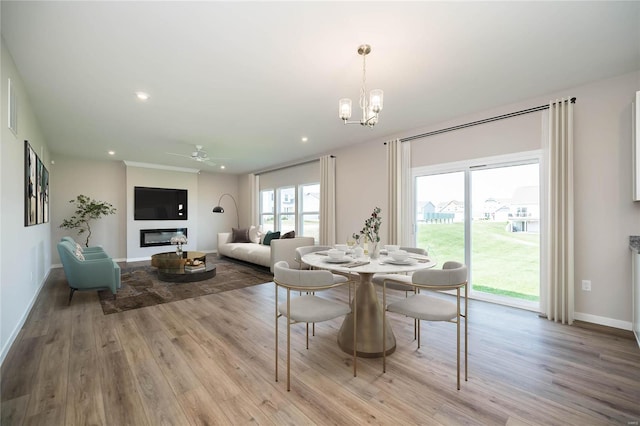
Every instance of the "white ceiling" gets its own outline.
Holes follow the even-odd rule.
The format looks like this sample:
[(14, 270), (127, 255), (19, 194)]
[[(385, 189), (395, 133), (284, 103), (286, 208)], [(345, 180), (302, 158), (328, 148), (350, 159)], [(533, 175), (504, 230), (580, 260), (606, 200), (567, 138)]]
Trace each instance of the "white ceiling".
[[(51, 152), (86, 158), (124, 160), (218, 171), (218, 167), (195, 162), (166, 152), (189, 154), (198, 143), (213, 157), (225, 157), (226, 173), (246, 173), (316, 156), (343, 146), (375, 140), (465, 114), (515, 102), (640, 69), (640, 2), (251, 2), (17, 2), (1, 0), (1, 32), (21, 75)], [(351, 97), (357, 106), (363, 66), (356, 50), (363, 42), (373, 46), (367, 61), (367, 87), (385, 90), (385, 105), (375, 129), (343, 125), (337, 116), (338, 98)], [(134, 91), (147, 91), (152, 98), (145, 103), (136, 100)]]

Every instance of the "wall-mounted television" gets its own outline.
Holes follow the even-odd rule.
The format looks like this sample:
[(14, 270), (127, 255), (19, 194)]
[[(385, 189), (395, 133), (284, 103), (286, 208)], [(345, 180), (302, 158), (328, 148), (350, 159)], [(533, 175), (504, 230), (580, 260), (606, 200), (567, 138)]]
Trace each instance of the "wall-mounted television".
[(188, 193), (186, 189), (177, 189), (142, 187), (134, 187), (134, 220), (188, 220), (188, 214), (187, 205), (188, 197)]

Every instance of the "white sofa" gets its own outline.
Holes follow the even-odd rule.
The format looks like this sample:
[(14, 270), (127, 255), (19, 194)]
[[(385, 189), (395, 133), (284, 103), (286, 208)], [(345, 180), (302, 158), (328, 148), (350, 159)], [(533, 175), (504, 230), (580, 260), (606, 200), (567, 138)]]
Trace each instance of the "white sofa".
[(290, 266), (294, 267), (297, 263), (295, 260), (295, 249), (298, 247), (314, 245), (314, 237), (299, 237), (283, 239), (277, 239), (271, 240), (270, 246), (252, 242), (244, 243), (231, 243), (232, 233), (226, 232), (224, 233), (218, 233), (218, 255), (220, 255), (268, 267), (273, 273), (273, 265), (277, 262), (283, 260), (288, 262)]

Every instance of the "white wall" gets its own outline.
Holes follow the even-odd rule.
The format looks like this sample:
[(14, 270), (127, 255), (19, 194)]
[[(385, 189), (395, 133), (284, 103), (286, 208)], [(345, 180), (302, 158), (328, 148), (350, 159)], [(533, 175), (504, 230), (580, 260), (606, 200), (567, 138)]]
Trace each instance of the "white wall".
[[(245, 176), (205, 173), (198, 174), (198, 197), (199, 201), (198, 210), (198, 250), (208, 252), (217, 251), (217, 232), (231, 232), (231, 228), (237, 226), (238, 216), (240, 217), (241, 227), (249, 225), (243, 225), (243, 216), (247, 216), (250, 206), (244, 207), (239, 196), (239, 182)], [(217, 206), (219, 201), (225, 211), (223, 214), (212, 213), (212, 209)], [(232, 194), (238, 205), (238, 215), (232, 200), (227, 196), (220, 198), (225, 193)]]
[[(24, 140), (28, 140), (34, 150), (50, 171), (49, 154), (46, 141), (33, 112), (21, 78), (16, 69), (13, 61), (2, 38), (0, 54), (2, 59), (0, 70), (1, 139), (0, 160), (0, 233), (2, 237), (0, 241), (0, 361), (4, 360), (10, 346), (17, 336), (36, 297), (49, 272), (51, 263), (50, 238), (51, 222), (28, 227), (24, 227), (24, 175)], [(7, 78), (10, 78), (17, 96), (18, 112), (18, 134), (14, 135), (8, 128), (7, 111), (4, 106), (8, 103), (7, 86)]]
[[(140, 247), (140, 229), (187, 228), (187, 235), (188, 243), (184, 246), (184, 250), (194, 250), (199, 247), (198, 240), (198, 183), (197, 172), (186, 172), (127, 166), (126, 171), (126, 193), (127, 205), (126, 216), (127, 228), (126, 232), (127, 254), (127, 259), (132, 260), (148, 259), (153, 254), (163, 251), (170, 251), (171, 247)], [(187, 212), (188, 220), (134, 220), (134, 186), (180, 189), (188, 190)]]
[[(431, 126), (381, 138), (333, 152), (337, 158), (337, 228), (338, 240), (344, 240), (346, 236), (360, 228), (374, 206), (381, 206), (383, 216), (383, 235), (386, 235), (386, 217), (387, 205), (385, 140), (397, 137), (405, 137), (545, 104), (551, 99), (570, 96), (577, 97), (574, 116), (575, 142), (575, 273), (576, 319), (629, 329), (631, 318), (631, 259), (628, 245), (629, 235), (640, 235), (640, 203), (631, 200), (632, 171), (631, 158), (631, 102), (636, 91), (640, 89), (640, 71), (504, 106)], [(459, 160), (488, 155), (504, 149), (523, 150), (531, 149), (532, 140), (517, 139), (521, 129), (523, 134), (533, 130), (531, 126), (541, 122), (539, 112), (530, 117), (507, 119), (499, 123), (476, 126), (432, 139), (428, 138), (412, 142), (413, 163), (425, 164)], [(493, 141), (487, 138), (484, 126), (500, 126), (503, 133), (513, 135), (512, 146), (504, 145), (505, 140)], [(581, 279), (591, 279), (592, 292), (581, 291)]]
[(63, 220), (72, 216), (75, 210), (75, 203), (68, 202), (81, 194), (97, 200), (111, 203), (116, 209), (116, 213), (90, 222), (92, 232), (89, 245), (93, 246), (100, 245), (114, 258), (121, 260), (126, 258), (126, 195), (124, 191), (125, 185), (125, 168), (122, 162), (113, 160), (97, 161), (52, 154), (52, 159), (54, 163), (50, 165), (51, 184), (51, 247), (53, 264), (61, 264), (56, 246), (63, 236), (72, 236), (79, 244), (84, 244), (87, 234), (80, 234), (75, 230), (64, 229), (59, 227)]
[[(115, 215), (108, 216), (92, 223), (91, 245), (102, 245), (111, 256), (118, 260), (149, 258), (151, 254), (170, 249), (169, 247), (139, 248), (139, 229), (185, 227), (189, 229), (189, 242), (186, 249), (213, 252), (217, 250), (217, 232), (230, 231), (237, 221), (231, 199), (225, 197), (222, 202), (226, 210), (225, 214), (218, 215), (210, 212), (225, 191), (238, 198), (238, 176), (219, 173), (189, 173), (141, 167), (127, 167), (123, 162), (114, 160), (89, 160), (60, 155), (52, 155), (55, 164), (50, 166), (51, 180), (51, 251), (53, 264), (61, 263), (55, 246), (62, 236), (71, 235), (81, 243), (83, 236), (59, 226), (63, 219), (73, 214), (73, 204), (68, 202), (80, 194), (111, 203), (117, 210)], [(189, 189), (189, 221), (133, 221), (133, 186), (176, 187)]]

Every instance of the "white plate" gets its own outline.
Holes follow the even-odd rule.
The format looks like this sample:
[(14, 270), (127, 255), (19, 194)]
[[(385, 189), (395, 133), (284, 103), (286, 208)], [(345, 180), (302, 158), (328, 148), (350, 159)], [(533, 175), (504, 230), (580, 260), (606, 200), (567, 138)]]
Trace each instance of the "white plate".
[(411, 265), (417, 262), (416, 260), (412, 258), (408, 258), (404, 260), (396, 260), (392, 258), (390, 258), (384, 262), (396, 265)]
[(326, 262), (331, 263), (335, 263), (337, 264), (351, 262), (349, 261), (354, 260), (350, 257), (344, 257), (339, 259), (335, 259), (328, 257), (327, 256)]

